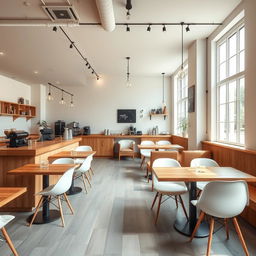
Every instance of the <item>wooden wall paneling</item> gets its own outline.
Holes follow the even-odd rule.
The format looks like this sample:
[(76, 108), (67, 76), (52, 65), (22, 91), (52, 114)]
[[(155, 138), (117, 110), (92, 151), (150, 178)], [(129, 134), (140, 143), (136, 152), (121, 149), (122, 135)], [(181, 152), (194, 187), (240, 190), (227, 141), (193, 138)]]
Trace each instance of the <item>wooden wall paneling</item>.
[(171, 138), (171, 142), (172, 144), (176, 144), (180, 145), (184, 147), (184, 150), (188, 150), (188, 138), (183, 137), (174, 135), (172, 135)]

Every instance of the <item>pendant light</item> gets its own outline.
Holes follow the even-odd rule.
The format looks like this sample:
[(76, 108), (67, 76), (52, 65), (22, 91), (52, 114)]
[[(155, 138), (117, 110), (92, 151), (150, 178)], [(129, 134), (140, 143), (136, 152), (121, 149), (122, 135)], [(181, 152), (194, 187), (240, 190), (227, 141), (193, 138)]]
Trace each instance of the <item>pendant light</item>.
[(165, 89), (164, 91), (165, 87), (165, 73), (162, 73), (162, 91), (163, 95), (162, 96), (162, 102), (163, 106), (167, 105), (165, 103)]
[(72, 94), (71, 97), (70, 107), (74, 107), (73, 96)]
[(52, 101), (53, 99), (53, 97), (51, 93), (51, 85), (49, 85), (49, 90), (47, 98), (48, 101)]
[(64, 91), (62, 89), (62, 97), (60, 102), (58, 102), (62, 105), (66, 104), (65, 103), (64, 98)]
[(127, 76), (126, 85), (129, 89), (132, 85), (130, 79), (130, 57), (126, 57), (127, 61)]
[(180, 71), (178, 73), (178, 79), (182, 80), (185, 77), (186, 73), (184, 70), (183, 59), (184, 50), (183, 47), (184, 49), (183, 34), (183, 30), (184, 22), (181, 22), (181, 53), (182, 53), (181, 57), (182, 59)]

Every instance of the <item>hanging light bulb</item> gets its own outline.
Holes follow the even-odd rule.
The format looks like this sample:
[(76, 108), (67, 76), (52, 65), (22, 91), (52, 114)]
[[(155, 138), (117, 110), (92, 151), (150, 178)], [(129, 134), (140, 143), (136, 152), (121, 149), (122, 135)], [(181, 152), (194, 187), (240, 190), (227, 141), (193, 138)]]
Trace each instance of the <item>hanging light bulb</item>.
[(126, 85), (129, 89), (132, 85), (130, 79), (130, 66), (129, 65), (130, 57), (126, 57), (127, 61), (127, 74)]
[(70, 107), (74, 107), (73, 96), (72, 94), (71, 97)]
[(64, 94), (63, 96), (64, 92), (62, 89), (62, 97), (60, 102), (58, 102), (62, 105), (63, 105), (67, 102), (64, 101)]
[(181, 39), (182, 37), (181, 44), (181, 50), (182, 54), (181, 56), (182, 58), (180, 71), (179, 71), (177, 76), (179, 77), (177, 78), (181, 80), (185, 77), (186, 73), (184, 70), (183, 59), (183, 53), (184, 55), (183, 50), (184, 46), (183, 37), (183, 30), (184, 22), (181, 22)]
[(53, 97), (51, 93), (51, 87), (49, 84), (49, 90), (47, 98), (48, 101), (52, 101), (53, 99)]

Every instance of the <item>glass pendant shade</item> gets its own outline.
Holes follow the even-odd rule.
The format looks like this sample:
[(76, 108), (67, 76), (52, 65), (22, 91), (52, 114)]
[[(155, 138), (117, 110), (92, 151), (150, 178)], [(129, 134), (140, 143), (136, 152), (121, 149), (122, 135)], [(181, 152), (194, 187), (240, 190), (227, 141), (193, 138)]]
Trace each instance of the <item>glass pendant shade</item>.
[(47, 98), (48, 101), (52, 101), (53, 99), (53, 97), (49, 91)]
[(186, 76), (186, 73), (184, 69), (183, 70), (183, 66), (178, 73), (178, 79), (181, 80)]

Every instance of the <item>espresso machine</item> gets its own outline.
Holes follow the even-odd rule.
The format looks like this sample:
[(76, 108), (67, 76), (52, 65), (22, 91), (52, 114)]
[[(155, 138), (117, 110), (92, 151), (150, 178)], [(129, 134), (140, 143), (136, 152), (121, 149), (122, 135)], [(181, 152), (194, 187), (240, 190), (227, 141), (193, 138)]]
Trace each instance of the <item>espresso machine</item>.
[(9, 147), (16, 147), (27, 146), (28, 144), (26, 137), (27, 138), (29, 134), (29, 133), (25, 131), (13, 131), (9, 133), (8, 132), (7, 138), (9, 138)]
[(81, 135), (79, 124), (78, 122), (72, 122), (68, 124), (67, 127), (68, 128), (72, 130), (72, 135), (75, 136)]
[(90, 127), (91, 126), (86, 126), (82, 129), (84, 130), (83, 134), (86, 135), (90, 135), (91, 134)]
[(50, 128), (45, 128), (40, 130), (41, 134), (40, 142), (41, 141), (49, 141), (54, 139), (53, 130)]

